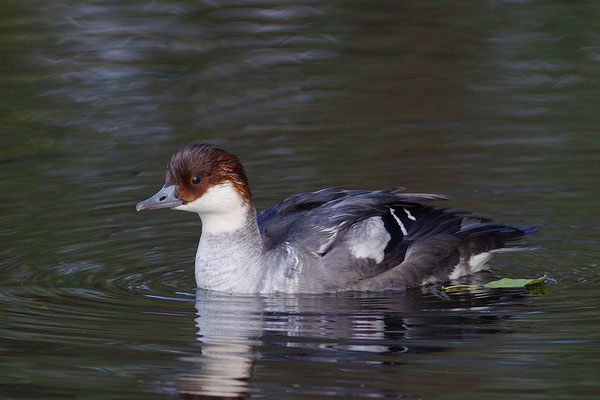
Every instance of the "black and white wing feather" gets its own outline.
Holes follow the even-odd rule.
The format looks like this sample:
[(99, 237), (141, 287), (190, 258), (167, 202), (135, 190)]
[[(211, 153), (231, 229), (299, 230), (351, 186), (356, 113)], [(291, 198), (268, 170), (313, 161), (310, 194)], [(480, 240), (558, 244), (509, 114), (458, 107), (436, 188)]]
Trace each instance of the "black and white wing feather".
[[(329, 188), (314, 192), (299, 194), (286, 199), (259, 214), (257, 218), (262, 237), (267, 248), (272, 248), (285, 241), (293, 245), (323, 256), (327, 253), (331, 246), (351, 227), (369, 218), (389, 214), (392, 206), (414, 206), (418, 201), (447, 200), (446, 196), (431, 194), (401, 193), (402, 189), (398, 188), (376, 191), (348, 190), (337, 188)], [(407, 226), (411, 226), (408, 219)]]

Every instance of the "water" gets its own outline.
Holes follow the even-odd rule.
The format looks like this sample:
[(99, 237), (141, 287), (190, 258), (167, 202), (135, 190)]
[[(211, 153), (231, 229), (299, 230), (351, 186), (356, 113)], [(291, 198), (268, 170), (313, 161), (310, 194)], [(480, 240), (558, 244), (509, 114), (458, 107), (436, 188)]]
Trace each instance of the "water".
[[(342, 2), (132, 1), (44, 2), (30, 0), (1, 2), (0, 81), (0, 397), (10, 399), (225, 398), (239, 396), (274, 399), (289, 398), (594, 398), (599, 390), (600, 318), (597, 293), (600, 220), (598, 213), (600, 152), (599, 5), (583, 2)], [(549, 277), (546, 295), (486, 290), (447, 294), (434, 287), (399, 293), (310, 296), (242, 296), (195, 292), (192, 261), (201, 227), (193, 215), (171, 211), (136, 214), (134, 205), (160, 188), (170, 153), (193, 141), (209, 141), (238, 154), (247, 167), (258, 209), (294, 193), (332, 186), (373, 189), (401, 185), (413, 191), (449, 194), (454, 208), (472, 210), (501, 222), (538, 225), (542, 230), (530, 239), (540, 250), (496, 257), (491, 270), (470, 279), (480, 283), (504, 277)]]

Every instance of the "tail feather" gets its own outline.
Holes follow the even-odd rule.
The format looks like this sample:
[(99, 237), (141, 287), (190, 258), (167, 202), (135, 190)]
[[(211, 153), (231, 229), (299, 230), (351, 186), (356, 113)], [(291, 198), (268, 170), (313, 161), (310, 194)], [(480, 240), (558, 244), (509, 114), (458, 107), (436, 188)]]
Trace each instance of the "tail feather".
[(518, 252), (523, 251), (536, 250), (540, 248), (540, 246), (538, 245), (509, 245), (504, 247), (496, 249), (491, 250), (490, 252), (495, 254), (496, 253), (503, 253)]
[(460, 256), (460, 261), (449, 275), (449, 279), (453, 279), (483, 270), (487, 261), (496, 253), (512, 252), (532, 249), (532, 246), (507, 245), (507, 243), (521, 239), (527, 235), (536, 232), (538, 228), (531, 226), (520, 228), (489, 222), (485, 222), (480, 224), (472, 224), (455, 234), (461, 239), (461, 243), (458, 248)]

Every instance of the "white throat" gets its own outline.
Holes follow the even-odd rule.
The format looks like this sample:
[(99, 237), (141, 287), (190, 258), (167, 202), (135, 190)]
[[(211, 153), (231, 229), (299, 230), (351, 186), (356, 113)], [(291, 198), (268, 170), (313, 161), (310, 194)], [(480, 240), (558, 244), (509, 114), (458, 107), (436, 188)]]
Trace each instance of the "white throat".
[(210, 187), (200, 198), (186, 204), (173, 208), (179, 210), (194, 212), (200, 216), (203, 226), (203, 234), (217, 234), (231, 232), (238, 230), (244, 226), (247, 220), (251, 205), (243, 199), (231, 183), (228, 182)]

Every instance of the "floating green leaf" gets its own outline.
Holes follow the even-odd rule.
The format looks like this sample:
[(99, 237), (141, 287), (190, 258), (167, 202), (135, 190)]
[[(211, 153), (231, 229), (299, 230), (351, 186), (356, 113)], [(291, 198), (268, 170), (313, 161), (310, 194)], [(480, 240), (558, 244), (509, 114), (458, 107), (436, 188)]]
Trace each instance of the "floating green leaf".
[(533, 285), (544, 283), (547, 277), (545, 274), (543, 277), (535, 279), (515, 279), (505, 278), (495, 281), (493, 281), (483, 285), (483, 287), (490, 288), (518, 288), (527, 287)]

